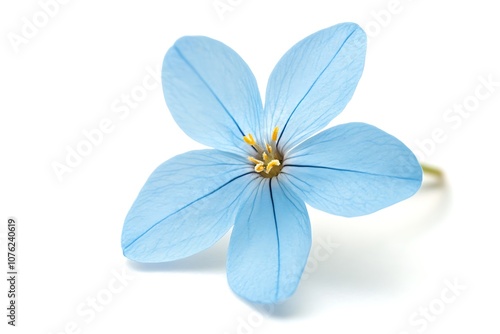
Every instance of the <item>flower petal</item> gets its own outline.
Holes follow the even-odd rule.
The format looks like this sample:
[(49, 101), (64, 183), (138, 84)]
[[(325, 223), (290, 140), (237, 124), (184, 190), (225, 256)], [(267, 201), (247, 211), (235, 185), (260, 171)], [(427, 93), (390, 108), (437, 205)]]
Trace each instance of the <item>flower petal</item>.
[(240, 157), (233, 154), (215, 150), (200, 150), (178, 155), (159, 166), (148, 179), (131, 208), (125, 220), (122, 235), (122, 248), (125, 256), (138, 262), (157, 262), (170, 261), (189, 256), (209, 247), (225, 234), (233, 224), (240, 200), (244, 197), (244, 192), (252, 190), (251, 184), (256, 175), (250, 165)]
[(342, 23), (315, 33), (305, 38), (290, 49), (280, 60), (271, 74), (267, 88), (265, 114), (269, 116), (267, 122), (268, 131), (277, 126), (281, 131), (279, 139), (279, 145), (284, 152), (309, 137), (323, 128), (336, 116), (343, 110), (353, 94), (363, 70), (366, 50), (366, 36), (363, 30), (357, 25), (353, 23)]
[(404, 144), (394, 137), (371, 125), (360, 123), (349, 123), (325, 130), (299, 145), (286, 158), (281, 175), (293, 185), (292, 189), (307, 203), (316, 208), (337, 215), (350, 217), (368, 214), (376, 211), (405, 199), (414, 194), (420, 187), (422, 179), (422, 169), (414, 155)]
[(207, 37), (198, 36), (194, 37), (189, 36), (179, 39), (168, 51), (164, 59), (162, 73), (163, 90), (165, 99), (169, 109), (174, 119), (187, 135), (201, 143), (218, 149), (233, 152), (248, 151), (247, 147), (241, 137), (259, 130), (260, 121), (257, 117), (262, 113), (262, 103), (255, 78), (247, 65), (236, 52), (222, 43)]
[(289, 297), (296, 289), (307, 260), (311, 244), (311, 234), (309, 220), (304, 202), (299, 199), (288, 189), (275, 180), (277, 178), (267, 179), (261, 178), (259, 187), (255, 190), (254, 195), (243, 206), (236, 219), (231, 238), (228, 254), (227, 268), (228, 282), (235, 293), (252, 302), (265, 303), (275, 303)]

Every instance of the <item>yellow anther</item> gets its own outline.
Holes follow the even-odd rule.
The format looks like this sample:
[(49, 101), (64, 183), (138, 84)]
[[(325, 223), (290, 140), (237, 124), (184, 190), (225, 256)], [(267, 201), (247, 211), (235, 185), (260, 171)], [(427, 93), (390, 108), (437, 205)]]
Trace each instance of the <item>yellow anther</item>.
[(269, 173), (273, 167), (277, 166), (281, 165), (280, 164), (279, 160), (275, 159), (271, 161), (267, 164), (266, 171), (266, 173), (269, 174)]
[(273, 141), (277, 141), (278, 137), (279, 128), (277, 127), (275, 127), (272, 134), (272, 139)]
[[(284, 159), (277, 148), (277, 142), (279, 130), (278, 127), (275, 127), (272, 133), (271, 140), (269, 143), (265, 143), (264, 150), (256, 141), (252, 134), (249, 134), (243, 137), (244, 142), (249, 145), (251, 145), (256, 152), (256, 156), (249, 156), (248, 160), (254, 164), (255, 164), (254, 168), (255, 172), (259, 173), (262, 177), (271, 178), (275, 177), (280, 173), (282, 168), (280, 160)], [(274, 169), (272, 168), (277, 167)]]
[(264, 163), (264, 162), (254, 158), (250, 156), (248, 158), (249, 162), (250, 161), (257, 165), (263, 165)]
[(263, 171), (264, 171), (265, 167), (264, 168), (263, 164), (259, 164), (255, 166), (254, 169), (257, 173), (259, 173)]
[(243, 137), (243, 140), (249, 145), (253, 146), (257, 143), (256, 142), (253, 136), (251, 135), (253, 134), (248, 134), (248, 135)]

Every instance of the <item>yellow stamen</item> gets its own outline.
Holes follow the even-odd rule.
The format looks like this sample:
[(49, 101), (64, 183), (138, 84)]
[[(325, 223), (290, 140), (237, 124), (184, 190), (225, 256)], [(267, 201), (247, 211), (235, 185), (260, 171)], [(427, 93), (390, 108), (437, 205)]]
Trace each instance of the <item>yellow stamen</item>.
[(277, 127), (275, 127), (272, 134), (272, 139), (273, 141), (277, 141), (278, 137), (279, 128)]
[(248, 158), (249, 162), (250, 161), (257, 165), (263, 165), (264, 163), (264, 162), (254, 158), (250, 156)]
[(262, 170), (263, 172), (265, 168), (264, 168), (263, 164), (257, 164), (254, 168), (254, 170), (258, 173), (262, 172)]
[(248, 135), (243, 137), (243, 140), (249, 145), (253, 146), (257, 143), (256, 142), (253, 136), (251, 135), (253, 134), (248, 134)]
[[(269, 143), (265, 143), (265, 150), (258, 144), (252, 134), (249, 134), (242, 137), (245, 143), (251, 146), (255, 149), (256, 153), (255, 157), (249, 156), (248, 160), (254, 164), (255, 164), (254, 168), (255, 172), (259, 173), (262, 177), (271, 178), (275, 177), (280, 173), (282, 168), (280, 160), (283, 158), (277, 148), (277, 142), (279, 130), (278, 127), (275, 127), (272, 133), (271, 140)], [(272, 168), (277, 167), (274, 169)]]
[(269, 174), (269, 173), (273, 167), (277, 166), (281, 165), (280, 164), (279, 160), (275, 159), (271, 161), (267, 164), (266, 171), (266, 173)]

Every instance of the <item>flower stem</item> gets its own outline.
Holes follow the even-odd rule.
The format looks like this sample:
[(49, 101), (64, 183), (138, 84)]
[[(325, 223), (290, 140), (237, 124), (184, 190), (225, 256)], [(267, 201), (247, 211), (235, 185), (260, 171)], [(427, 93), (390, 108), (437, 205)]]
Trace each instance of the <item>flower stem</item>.
[(441, 182), (444, 178), (444, 174), (442, 170), (436, 167), (428, 165), (424, 163), (421, 163), (421, 166), (424, 173), (425, 174), (438, 178)]

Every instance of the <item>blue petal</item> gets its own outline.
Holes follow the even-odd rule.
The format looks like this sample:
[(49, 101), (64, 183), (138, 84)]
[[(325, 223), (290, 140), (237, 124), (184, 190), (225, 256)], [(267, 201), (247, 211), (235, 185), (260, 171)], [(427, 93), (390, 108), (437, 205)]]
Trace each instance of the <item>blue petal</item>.
[(243, 206), (236, 219), (231, 238), (228, 254), (227, 268), (228, 282), (234, 292), (249, 301), (260, 303), (275, 303), (287, 298), (295, 291), (306, 263), (311, 244), (311, 234), (309, 220), (304, 202), (299, 199), (288, 189), (274, 179), (265, 179), (261, 178), (259, 187), (254, 194)]
[(252, 191), (252, 180), (257, 177), (250, 165), (242, 157), (216, 150), (200, 150), (178, 155), (159, 166), (148, 179), (131, 208), (125, 220), (122, 235), (122, 248), (125, 256), (138, 262), (160, 262), (174, 260), (192, 255), (211, 246), (228, 231), (233, 224), (241, 198), (245, 197), (244, 193)]
[(305, 38), (290, 49), (277, 64), (270, 77), (267, 89), (265, 112), (268, 117), (266, 131), (270, 132), (276, 125), (281, 131), (278, 144), (284, 152), (306, 139), (323, 128), (336, 116), (343, 110), (353, 94), (363, 70), (366, 50), (366, 36), (363, 30), (357, 25), (353, 23), (343, 23), (317, 32)]
[(248, 148), (241, 138), (246, 134), (259, 132), (262, 112), (262, 104), (255, 78), (246, 63), (233, 50), (222, 43), (206, 37), (182, 37), (169, 49), (164, 59), (162, 73), (163, 90), (165, 99), (172, 116), (185, 133), (202, 144), (222, 150), (233, 152), (247, 151)]
[(360, 123), (350, 123), (328, 129), (318, 134), (296, 147), (285, 159), (284, 166), (280, 177), (289, 182), (300, 197), (313, 207), (337, 215), (350, 217), (368, 214), (376, 211), (412, 196), (420, 187), (422, 179), (422, 169), (414, 155), (404, 144), (394, 137), (371, 125)]

